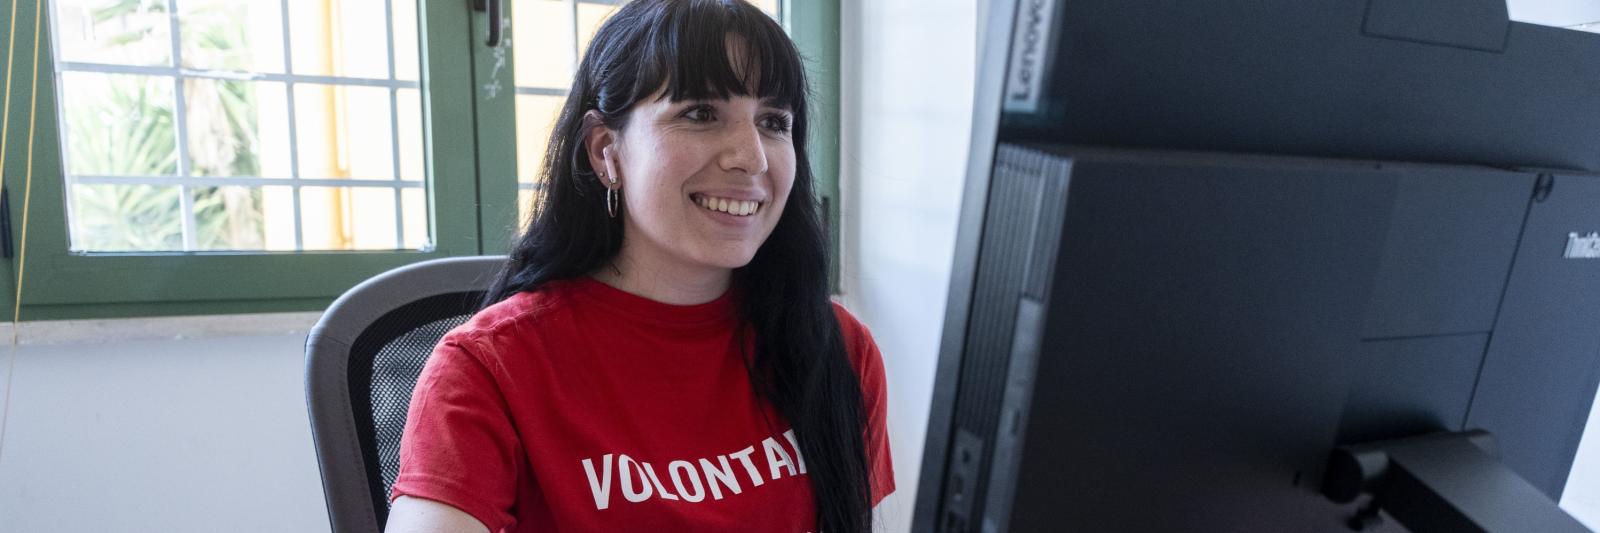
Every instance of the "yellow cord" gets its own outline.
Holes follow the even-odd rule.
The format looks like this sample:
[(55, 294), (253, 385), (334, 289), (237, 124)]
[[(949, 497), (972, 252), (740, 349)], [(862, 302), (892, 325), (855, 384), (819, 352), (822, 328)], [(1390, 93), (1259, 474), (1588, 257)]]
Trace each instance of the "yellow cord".
[[(42, 23), (42, 0), (35, 0), (34, 11), (35, 16), (32, 75), (30, 86), (30, 104), (26, 166), (20, 239), (11, 336), (5, 384), (4, 403), (0, 410), (0, 459), (3, 455), (18, 342), (18, 328), (20, 320), (20, 305), (25, 261), (29, 208), (31, 196), (33, 149), (36, 122), (38, 70), (40, 59), (40, 39)], [(17, 2), (13, 2), (10, 24), (4, 95), (4, 111), (0, 115), (0, 170), (5, 169), (4, 162), (8, 133), (12, 80), (12, 60), (14, 55), (15, 29)]]

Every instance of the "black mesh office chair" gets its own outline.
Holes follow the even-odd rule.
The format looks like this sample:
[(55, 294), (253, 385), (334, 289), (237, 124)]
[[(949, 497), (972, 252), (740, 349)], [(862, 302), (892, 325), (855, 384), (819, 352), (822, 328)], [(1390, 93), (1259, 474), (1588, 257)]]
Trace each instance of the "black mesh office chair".
[(336, 299), (309, 333), (306, 345), (306, 383), (308, 407), (333, 533), (373, 533), (382, 531), (389, 512), (387, 495), (397, 475), (400, 440), (415, 382), (439, 338), (471, 317), (505, 259), (502, 255), (431, 260), (391, 270), (363, 282)]

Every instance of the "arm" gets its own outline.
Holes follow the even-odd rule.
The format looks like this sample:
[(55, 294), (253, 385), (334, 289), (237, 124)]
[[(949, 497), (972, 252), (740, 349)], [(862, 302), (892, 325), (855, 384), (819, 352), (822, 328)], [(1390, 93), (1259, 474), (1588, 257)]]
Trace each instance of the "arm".
[(385, 529), (386, 533), (488, 533), (486, 526), (466, 512), (447, 504), (431, 500), (406, 496), (400, 496), (392, 504)]
[(389, 496), (393, 504), (388, 523), (405, 532), (476, 532), (497, 531), (516, 521), (512, 513), (516, 491), (516, 465), (521, 452), (503, 394), (493, 374), (480, 357), (494, 358), (494, 347), (470, 337), (453, 338), (447, 335), (430, 357), (418, 379), (401, 442), (399, 471)]
[(881, 354), (868, 329), (840, 305), (834, 304), (835, 313), (855, 370), (858, 375), (863, 396), (862, 401), (867, 416), (863, 442), (868, 461), (867, 466), (872, 479), (870, 505), (876, 508), (881, 501), (895, 490), (895, 482), (887, 431), (887, 396), (886, 373)]

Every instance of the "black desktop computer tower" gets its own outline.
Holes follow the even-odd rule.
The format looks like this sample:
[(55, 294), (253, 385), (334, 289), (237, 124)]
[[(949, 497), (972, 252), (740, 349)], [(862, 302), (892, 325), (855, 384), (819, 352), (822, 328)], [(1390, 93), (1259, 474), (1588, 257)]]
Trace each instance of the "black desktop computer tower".
[(1019, 1), (996, 5), (981, 63), (971, 163), (913, 527), (915, 531), (1583, 531), (1557, 508), (1600, 376), (1600, 35), (1509, 22), (1495, 2), (1350, 0), (1165, 2), (1157, 0)]

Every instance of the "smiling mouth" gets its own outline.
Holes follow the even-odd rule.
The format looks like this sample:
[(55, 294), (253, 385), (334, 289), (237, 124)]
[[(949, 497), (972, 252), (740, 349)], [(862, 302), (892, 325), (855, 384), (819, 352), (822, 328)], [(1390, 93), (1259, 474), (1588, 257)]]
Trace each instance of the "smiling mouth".
[(735, 216), (749, 216), (758, 213), (763, 203), (755, 201), (738, 200), (702, 195), (696, 195), (693, 200), (702, 208)]

